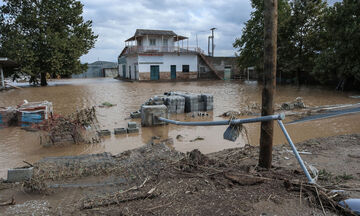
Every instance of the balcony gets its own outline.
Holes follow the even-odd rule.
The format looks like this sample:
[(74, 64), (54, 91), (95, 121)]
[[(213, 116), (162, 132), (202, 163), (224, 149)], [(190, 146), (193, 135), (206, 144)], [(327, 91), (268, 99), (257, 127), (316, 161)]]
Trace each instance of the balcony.
[(201, 48), (192, 47), (188, 47), (184, 48), (177, 46), (128, 46), (125, 52), (125, 54), (130, 54), (149, 53), (172, 53), (174, 52), (179, 53), (183, 53), (198, 52), (203, 53), (203, 50), (199, 49)]

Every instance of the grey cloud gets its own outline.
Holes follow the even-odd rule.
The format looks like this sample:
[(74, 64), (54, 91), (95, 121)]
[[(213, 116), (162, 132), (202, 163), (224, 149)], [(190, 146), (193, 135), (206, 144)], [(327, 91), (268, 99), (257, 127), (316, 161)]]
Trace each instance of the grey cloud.
[[(215, 36), (215, 45), (216, 43), (215, 55), (228, 56), (234, 55), (235, 49), (233, 49), (232, 44), (236, 38), (240, 36), (243, 24), (249, 17), (251, 6), (249, 1), (223, 0), (144, 0), (134, 0), (130, 1), (118, 0), (84, 0), (84, 19), (93, 21), (93, 30), (99, 37), (95, 47), (86, 55), (81, 58), (83, 62), (92, 62), (98, 60), (116, 61), (118, 55), (124, 47), (126, 39), (132, 36), (137, 28), (162, 29), (172, 30), (178, 34), (189, 37), (189, 46), (196, 47), (196, 34), (198, 37), (198, 45), (207, 52), (207, 38), (210, 34), (210, 27), (216, 27)], [(188, 44), (184, 41), (184, 45)]]

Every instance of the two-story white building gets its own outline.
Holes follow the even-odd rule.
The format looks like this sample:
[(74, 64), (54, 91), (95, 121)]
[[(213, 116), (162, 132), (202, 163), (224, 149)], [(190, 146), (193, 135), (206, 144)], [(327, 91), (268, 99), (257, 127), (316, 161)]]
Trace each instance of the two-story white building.
[(175, 34), (173, 31), (159, 30), (153, 30), (137, 29), (134, 35), (125, 41), (126, 45), (118, 58), (119, 68), (119, 76), (122, 78), (134, 80), (155, 80), (186, 79), (197, 79), (199, 76), (198, 72), (199, 70), (198, 62), (199, 54), (197, 48), (188, 48), (188, 41), (183, 41), (189, 38)]

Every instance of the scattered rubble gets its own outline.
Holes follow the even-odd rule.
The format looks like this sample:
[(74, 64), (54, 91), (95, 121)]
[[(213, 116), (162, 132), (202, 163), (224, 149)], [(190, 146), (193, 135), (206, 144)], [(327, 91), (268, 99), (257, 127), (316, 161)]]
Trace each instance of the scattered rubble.
[(99, 143), (100, 139), (97, 132), (98, 125), (95, 107), (79, 110), (72, 114), (64, 117), (59, 116), (55, 116), (47, 121), (43, 122), (40, 124), (34, 125), (34, 127), (42, 130), (43, 132), (40, 136), (40, 144), (44, 146), (63, 145), (63, 144), (72, 143), (72, 144), (85, 143), (91, 144), (92, 143)]
[(281, 105), (281, 108), (284, 110), (291, 110), (297, 108), (301, 108), (299, 109), (305, 108), (306, 108), (306, 107), (303, 101), (302, 97), (298, 97), (294, 100), (296, 101), (290, 102), (286, 102)]

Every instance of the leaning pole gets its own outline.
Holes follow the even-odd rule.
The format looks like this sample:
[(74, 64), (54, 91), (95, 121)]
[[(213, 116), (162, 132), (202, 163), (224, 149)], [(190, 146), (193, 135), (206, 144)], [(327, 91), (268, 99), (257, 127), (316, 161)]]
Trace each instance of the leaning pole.
[[(264, 0), (264, 77), (264, 81), (262, 93), (262, 110), (261, 112), (262, 116), (274, 115), (274, 100), (276, 84), (276, 62), (277, 56), (276, 52), (277, 48), (277, 27), (278, 11), (277, 13), (278, 4), (277, 0)], [(272, 160), (273, 132), (274, 121), (267, 121), (262, 123), (261, 121), (260, 142), (259, 167), (271, 168)]]

